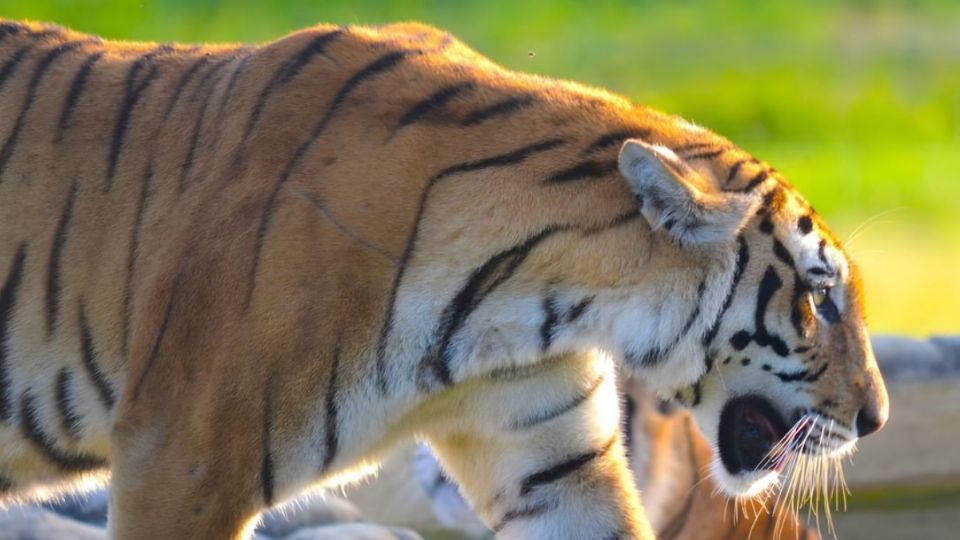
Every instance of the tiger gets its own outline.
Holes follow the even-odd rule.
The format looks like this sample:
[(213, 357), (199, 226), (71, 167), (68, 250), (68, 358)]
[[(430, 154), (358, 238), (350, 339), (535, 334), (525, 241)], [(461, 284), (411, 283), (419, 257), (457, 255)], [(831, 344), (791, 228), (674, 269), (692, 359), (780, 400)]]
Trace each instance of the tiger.
[[(886, 391), (868, 340), (859, 273), (833, 232), (781, 173), (705, 128), (586, 85), (508, 71), (441, 30), (413, 22), (371, 27), (320, 24), (260, 46), (112, 42), (51, 24), (3, 21), (0, 28), (0, 487), (5, 501), (23, 501), (110, 480), (109, 533), (116, 538), (245, 538), (261, 512), (304, 491), (341, 484), (369, 474), (390, 449), (414, 438), (427, 442), (482, 520), (500, 539), (654, 538), (623, 454), (615, 383), (617, 367), (687, 406), (715, 452), (710, 472), (722, 490), (738, 496), (770, 492), (795, 465), (829, 462), (852, 451), (858, 439), (880, 429), (890, 414)], [(820, 477), (800, 476), (803, 489), (819, 486)]]
[[(695, 426), (689, 411), (670, 401), (658, 399), (637, 379), (628, 376), (618, 379), (618, 392), (621, 396), (622, 438), (637, 488), (642, 493), (644, 508), (658, 540), (820, 540), (821, 522), (809, 523), (786, 505), (775, 505), (762, 500), (733, 501), (720, 493), (708, 473), (712, 451), (710, 445)], [(470, 538), (489, 538), (491, 533), (475, 515), (460, 495), (458, 486), (448, 478), (426, 445), (421, 444), (413, 448), (403, 448), (384, 462), (376, 480), (345, 487), (344, 494), (365, 516), (378, 522), (409, 527), (425, 531), (454, 530)]]

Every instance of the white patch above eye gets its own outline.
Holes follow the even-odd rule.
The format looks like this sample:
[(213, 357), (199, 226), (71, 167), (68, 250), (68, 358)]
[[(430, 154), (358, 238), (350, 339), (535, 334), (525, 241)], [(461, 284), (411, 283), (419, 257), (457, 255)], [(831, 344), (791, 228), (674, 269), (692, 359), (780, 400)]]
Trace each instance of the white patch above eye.
[(795, 239), (798, 254), (797, 261), (797, 268), (811, 287), (821, 287), (827, 289), (829, 297), (833, 302), (841, 314), (844, 310), (844, 300), (845, 296), (842, 289), (849, 274), (849, 266), (842, 252), (832, 247), (821, 235), (814, 233), (803, 234), (797, 233)]

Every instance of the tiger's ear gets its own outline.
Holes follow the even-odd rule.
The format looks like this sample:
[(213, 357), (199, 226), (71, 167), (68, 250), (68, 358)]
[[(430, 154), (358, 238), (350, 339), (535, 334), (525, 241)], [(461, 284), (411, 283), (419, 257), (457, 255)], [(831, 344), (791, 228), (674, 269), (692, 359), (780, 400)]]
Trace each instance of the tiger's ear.
[(648, 144), (640, 140), (630, 139), (625, 142), (620, 152), (618, 162), (620, 172), (624, 175), (641, 208), (641, 212), (653, 230), (663, 228), (676, 240), (682, 244), (705, 244), (731, 241), (751, 216), (760, 199), (755, 195), (744, 193), (722, 192), (710, 181), (691, 168), (666, 147)]

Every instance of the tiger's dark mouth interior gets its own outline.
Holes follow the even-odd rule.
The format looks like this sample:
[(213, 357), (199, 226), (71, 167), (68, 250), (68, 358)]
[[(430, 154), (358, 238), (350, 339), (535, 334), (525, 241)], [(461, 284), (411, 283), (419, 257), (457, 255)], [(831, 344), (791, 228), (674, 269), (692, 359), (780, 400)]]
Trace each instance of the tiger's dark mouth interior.
[(721, 413), (718, 444), (720, 458), (728, 472), (733, 475), (758, 470), (777, 470), (780, 462), (763, 462), (769, 451), (789, 431), (786, 422), (771, 403), (765, 398), (754, 395), (736, 397), (728, 402)]

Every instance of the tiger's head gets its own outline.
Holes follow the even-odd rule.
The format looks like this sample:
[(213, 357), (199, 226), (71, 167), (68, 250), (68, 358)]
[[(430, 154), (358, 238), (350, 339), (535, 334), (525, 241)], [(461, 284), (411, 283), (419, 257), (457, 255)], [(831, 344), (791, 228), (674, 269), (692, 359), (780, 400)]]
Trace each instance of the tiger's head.
[[(633, 188), (647, 221), (692, 249), (732, 257), (736, 264), (727, 284), (719, 313), (701, 337), (702, 373), (692, 385), (681, 388), (675, 396), (690, 407), (699, 425), (716, 450), (712, 470), (720, 486), (733, 495), (757, 495), (777, 483), (782, 473), (795, 474), (797, 467), (817, 468), (822, 474), (832, 462), (851, 452), (858, 438), (880, 430), (888, 416), (888, 398), (866, 331), (861, 283), (857, 269), (828, 228), (803, 198), (773, 171), (761, 166), (758, 172), (733, 183), (710, 178), (710, 171), (696, 170), (671, 150), (639, 141), (628, 141), (620, 151), (619, 168)], [(735, 177), (738, 168), (759, 163), (743, 158), (728, 168), (727, 180)], [(718, 284), (701, 284), (701, 296), (705, 289)]]

